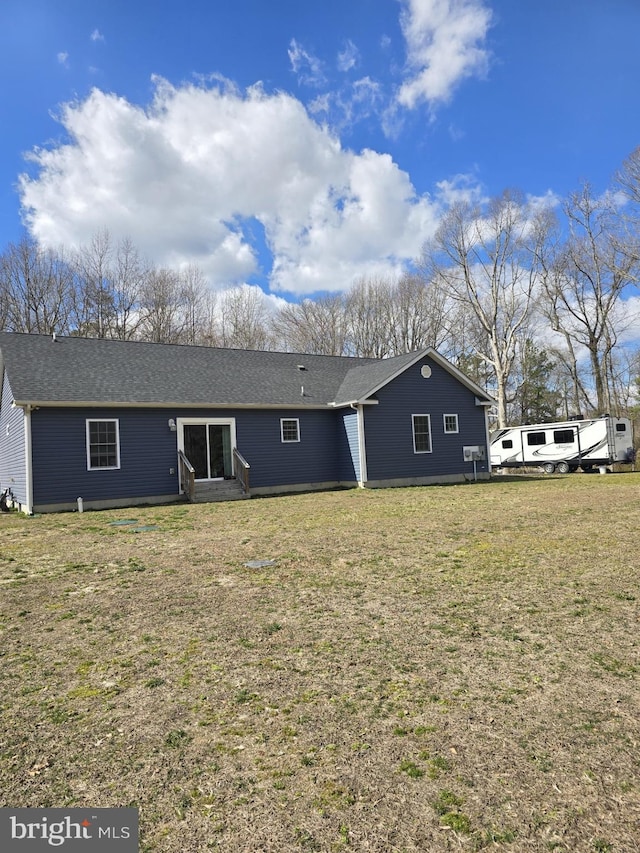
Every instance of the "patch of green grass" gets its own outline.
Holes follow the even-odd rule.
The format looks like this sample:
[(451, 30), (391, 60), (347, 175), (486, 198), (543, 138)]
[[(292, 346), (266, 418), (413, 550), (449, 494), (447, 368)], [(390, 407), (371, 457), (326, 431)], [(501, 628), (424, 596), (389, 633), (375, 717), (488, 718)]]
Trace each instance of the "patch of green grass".
[(405, 773), (411, 778), (418, 779), (425, 775), (425, 771), (419, 767), (416, 763), (408, 759), (403, 759), (400, 763), (400, 770)]
[(180, 748), (185, 746), (193, 739), (187, 732), (182, 729), (177, 729), (169, 732), (164, 741), (165, 745), (171, 748)]

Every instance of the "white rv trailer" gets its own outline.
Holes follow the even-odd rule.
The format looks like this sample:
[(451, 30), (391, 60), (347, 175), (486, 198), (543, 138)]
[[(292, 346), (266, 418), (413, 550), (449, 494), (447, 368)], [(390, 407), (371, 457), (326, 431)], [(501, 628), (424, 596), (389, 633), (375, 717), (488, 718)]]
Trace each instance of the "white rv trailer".
[(617, 418), (606, 415), (598, 418), (521, 426), (498, 429), (491, 434), (490, 452), (491, 466), (507, 468), (530, 466), (542, 467), (546, 473), (568, 473), (580, 467), (584, 471), (618, 462), (633, 462), (633, 441), (631, 420), (624, 418)]

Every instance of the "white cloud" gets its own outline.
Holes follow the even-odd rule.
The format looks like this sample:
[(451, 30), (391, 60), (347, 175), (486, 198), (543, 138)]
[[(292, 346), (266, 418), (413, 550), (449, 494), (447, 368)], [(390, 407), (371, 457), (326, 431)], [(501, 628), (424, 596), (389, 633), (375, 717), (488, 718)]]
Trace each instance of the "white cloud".
[(292, 39), (288, 50), (288, 54), (292, 69), (298, 78), (298, 82), (305, 85), (316, 87), (320, 87), (326, 83), (326, 79), (323, 70), (323, 64), (321, 60), (306, 50), (294, 39)]
[(447, 208), (458, 203), (466, 203), (472, 205), (477, 205), (487, 201), (487, 199), (482, 186), (473, 175), (465, 174), (457, 174), (450, 179), (446, 179), (441, 181), (436, 184), (438, 196)]
[(86, 244), (97, 231), (106, 227), (115, 239), (128, 235), (139, 249), (157, 263), (176, 265), (197, 263), (216, 286), (245, 281), (272, 259), (271, 290), (299, 294), (346, 289), (361, 274), (393, 271), (419, 254), (423, 242), (436, 228), (441, 203), (417, 194), (410, 180), (389, 155), (366, 150), (358, 154), (343, 148), (338, 138), (312, 120), (300, 101), (284, 93), (269, 95), (256, 86), (244, 94), (221, 82), (175, 87), (158, 78), (153, 104), (146, 110), (120, 97), (94, 89), (86, 100), (65, 104), (59, 118), (69, 137), (65, 144), (35, 150), (31, 156), (37, 174), (19, 178), (23, 217), (33, 235), (47, 246)]
[(98, 41), (103, 42), (105, 41), (104, 35), (96, 28), (92, 32), (90, 36), (90, 40), (94, 42)]
[(57, 60), (59, 64), (66, 68), (70, 67), (69, 66), (69, 56), (68, 52), (60, 51), (57, 55)]
[(358, 64), (360, 57), (359, 51), (356, 45), (349, 39), (347, 41), (343, 50), (339, 52), (337, 59), (337, 64), (338, 70), (345, 72), (350, 70)]
[(407, 57), (412, 73), (399, 89), (398, 100), (402, 106), (412, 109), (422, 102), (427, 102), (431, 107), (449, 100), (458, 84), (466, 78), (473, 76), (483, 76), (488, 69), (489, 55), (484, 43), (493, 15), (483, 0), (402, 0), (404, 6), (401, 18), (401, 26), (407, 45)]
[(313, 115), (323, 115), (325, 119), (337, 133), (343, 128), (351, 128), (356, 123), (381, 112), (384, 97), (380, 84), (367, 76), (349, 83), (334, 91), (325, 93), (314, 98), (307, 106), (308, 111)]

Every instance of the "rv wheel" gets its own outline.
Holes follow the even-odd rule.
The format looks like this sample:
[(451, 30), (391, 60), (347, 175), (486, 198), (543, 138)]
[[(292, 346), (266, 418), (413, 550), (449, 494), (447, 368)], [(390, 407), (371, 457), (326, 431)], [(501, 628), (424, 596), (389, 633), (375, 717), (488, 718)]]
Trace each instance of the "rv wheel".
[(562, 474), (566, 474), (570, 472), (570, 467), (569, 465), (566, 461), (562, 461), (558, 463), (557, 468), (558, 472)]
[(553, 474), (555, 470), (555, 466), (554, 463), (548, 462), (543, 465), (543, 471), (547, 474)]

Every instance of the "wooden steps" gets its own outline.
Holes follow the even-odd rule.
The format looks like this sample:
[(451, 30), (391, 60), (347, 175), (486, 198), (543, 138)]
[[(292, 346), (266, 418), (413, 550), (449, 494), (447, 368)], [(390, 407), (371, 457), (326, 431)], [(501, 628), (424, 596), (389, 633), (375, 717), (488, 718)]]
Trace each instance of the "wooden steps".
[(192, 502), (199, 503), (238, 500), (249, 498), (251, 496), (244, 493), (240, 481), (236, 479), (195, 483), (195, 492)]

